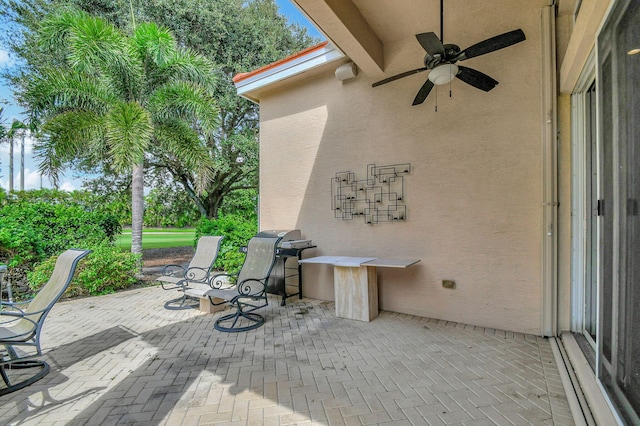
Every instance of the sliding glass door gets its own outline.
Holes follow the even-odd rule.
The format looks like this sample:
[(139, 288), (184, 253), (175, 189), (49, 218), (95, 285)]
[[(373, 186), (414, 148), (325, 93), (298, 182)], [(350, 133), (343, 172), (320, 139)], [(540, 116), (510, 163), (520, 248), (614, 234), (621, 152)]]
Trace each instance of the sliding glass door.
[(640, 187), (640, 2), (633, 0), (618, 0), (598, 38), (598, 66), (600, 114), (599, 153), (601, 174), (599, 178), (601, 203), (603, 215), (599, 216), (600, 226), (600, 250), (599, 263), (600, 297), (598, 353), (598, 375), (625, 421), (630, 424), (640, 424), (640, 217), (639, 213)]

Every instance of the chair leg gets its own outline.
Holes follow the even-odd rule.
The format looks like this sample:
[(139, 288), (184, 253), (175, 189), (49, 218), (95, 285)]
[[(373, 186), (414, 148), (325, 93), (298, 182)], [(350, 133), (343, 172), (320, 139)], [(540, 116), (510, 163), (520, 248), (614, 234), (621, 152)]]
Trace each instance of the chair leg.
[[(251, 312), (259, 307), (249, 304), (245, 304), (239, 301), (234, 305), (238, 306), (236, 312), (222, 316), (215, 321), (214, 328), (219, 331), (231, 333), (234, 332), (242, 332), (251, 330), (261, 327), (265, 322), (265, 318), (257, 313)], [(242, 307), (246, 305), (252, 308), (246, 311)], [(242, 324), (249, 323), (248, 325), (244, 325), (237, 327), (238, 321)]]
[(166, 310), (181, 310), (199, 308), (199, 302), (191, 304), (186, 302), (189, 300), (196, 300), (191, 298), (189, 298), (183, 291), (183, 296), (167, 301), (164, 306)]
[[(50, 367), (46, 362), (38, 360), (24, 360), (22, 361), (17, 361), (0, 366), (0, 374), (7, 387), (0, 389), (0, 396), (2, 396), (22, 389), (38, 381), (47, 375), (50, 371)], [(12, 385), (7, 373), (7, 370), (29, 369), (31, 368), (36, 368), (40, 370), (28, 378)]]

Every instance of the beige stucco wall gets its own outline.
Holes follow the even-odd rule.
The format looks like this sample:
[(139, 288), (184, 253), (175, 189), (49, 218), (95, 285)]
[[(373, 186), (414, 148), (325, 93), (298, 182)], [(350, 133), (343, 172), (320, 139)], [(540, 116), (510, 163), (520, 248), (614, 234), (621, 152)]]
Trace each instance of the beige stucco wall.
[[(411, 107), (413, 97), (426, 78), (426, 72), (373, 89), (371, 82), (420, 65), (422, 50), (413, 37), (386, 47), (387, 74), (375, 76), (360, 75), (354, 80), (342, 83), (333, 78), (334, 65), (313, 77), (288, 82), (260, 95), (261, 119), (260, 229), (298, 228), (319, 247), (312, 254), (418, 258), (422, 262), (406, 270), (378, 269), (380, 309), (489, 327), (536, 334), (540, 333), (541, 273), (541, 130), (540, 9), (545, 2), (518, 2), (516, 7), (503, 0), (500, 14), (479, 18), (460, 10), (459, 28), (475, 19), (478, 28), (461, 31), (461, 40), (454, 40), (464, 47), (498, 33), (521, 27), (527, 35), (527, 42), (463, 63), (495, 78), (501, 83), (489, 94), (456, 81), (452, 84), (453, 98), (448, 98), (448, 86), (437, 90), (438, 112), (434, 112), (435, 90), (423, 106)], [(413, 172), (405, 178), (408, 221), (400, 223), (367, 225), (360, 220), (344, 221), (333, 218), (330, 181), (336, 172), (350, 170), (363, 177), (370, 162), (380, 165), (411, 162)], [(306, 265), (304, 296), (333, 300), (332, 267), (324, 265)], [(444, 289), (441, 284), (442, 279), (456, 280), (456, 289)]]

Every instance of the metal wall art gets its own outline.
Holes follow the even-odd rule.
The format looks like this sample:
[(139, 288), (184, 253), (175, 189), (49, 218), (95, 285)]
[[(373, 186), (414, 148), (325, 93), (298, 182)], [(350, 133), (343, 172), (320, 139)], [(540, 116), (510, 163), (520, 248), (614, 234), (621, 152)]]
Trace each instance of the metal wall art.
[(366, 179), (358, 180), (354, 171), (337, 172), (331, 181), (332, 201), (331, 207), (335, 217), (344, 220), (353, 220), (361, 216), (366, 224), (374, 224), (386, 222), (405, 221), (407, 214), (405, 200), (404, 175), (411, 172), (411, 163), (398, 164), (379, 166), (372, 164), (367, 165)]

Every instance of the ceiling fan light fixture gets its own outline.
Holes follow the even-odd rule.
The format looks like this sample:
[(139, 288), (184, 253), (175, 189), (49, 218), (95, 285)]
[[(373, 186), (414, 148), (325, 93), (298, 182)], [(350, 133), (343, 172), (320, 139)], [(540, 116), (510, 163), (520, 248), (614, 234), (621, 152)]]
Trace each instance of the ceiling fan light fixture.
[(442, 85), (447, 84), (453, 80), (458, 72), (458, 66), (454, 64), (441, 64), (436, 67), (430, 71), (428, 78), (435, 85)]

